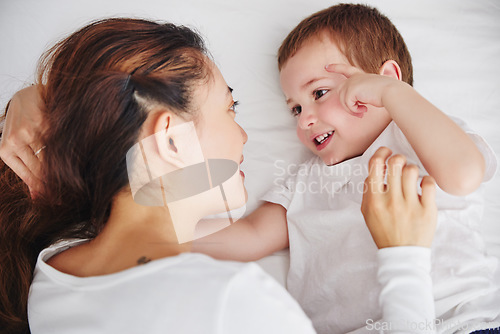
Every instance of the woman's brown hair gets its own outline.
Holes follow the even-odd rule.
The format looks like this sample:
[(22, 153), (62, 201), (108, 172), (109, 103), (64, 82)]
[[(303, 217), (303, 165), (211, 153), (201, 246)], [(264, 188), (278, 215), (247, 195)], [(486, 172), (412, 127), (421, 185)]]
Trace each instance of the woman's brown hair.
[(0, 328), (6, 333), (29, 333), (27, 318), (27, 306), (28, 294), (38, 254), (44, 248), (62, 239), (75, 238), (93, 238), (99, 233), (109, 216), (113, 197), (128, 185), (126, 153), (136, 142), (151, 106), (163, 106), (187, 119), (195, 119), (191, 96), (195, 85), (206, 81), (211, 74), (207, 61), (207, 52), (200, 36), (186, 27), (135, 19), (114, 19), (95, 21), (57, 44), (42, 57), (39, 69), (39, 85), (48, 129), (41, 138), (45, 146), (43, 169), (44, 190), (32, 201), (27, 186), (0, 160), (0, 294)]
[(385, 61), (394, 60), (399, 64), (402, 74), (402, 80), (411, 85), (413, 84), (413, 70), (411, 57), (403, 38), (397, 29), (387, 17), (383, 15), (376, 9), (365, 5), (353, 4), (339, 4), (320, 11), (302, 20), (288, 35), (284, 40), (278, 51), (278, 66), (280, 71), (288, 59), (292, 57), (302, 46), (305, 42), (313, 38), (318, 38), (322, 33), (326, 33), (336, 43), (347, 58), (351, 65), (357, 66), (369, 73), (377, 73)]

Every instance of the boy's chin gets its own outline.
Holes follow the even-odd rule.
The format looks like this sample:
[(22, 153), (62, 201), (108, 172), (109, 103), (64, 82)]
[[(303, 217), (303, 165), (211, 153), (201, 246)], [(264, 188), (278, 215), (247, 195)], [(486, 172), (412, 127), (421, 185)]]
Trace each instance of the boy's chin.
[(330, 155), (323, 155), (325, 156), (320, 156), (320, 157), (324, 164), (325, 164), (328, 166), (332, 166), (341, 162), (339, 159), (334, 156)]
[(323, 155), (319, 155), (319, 156), (324, 163), (328, 166), (332, 166), (343, 162), (350, 159), (352, 157), (348, 157), (344, 155), (330, 154), (327, 154)]

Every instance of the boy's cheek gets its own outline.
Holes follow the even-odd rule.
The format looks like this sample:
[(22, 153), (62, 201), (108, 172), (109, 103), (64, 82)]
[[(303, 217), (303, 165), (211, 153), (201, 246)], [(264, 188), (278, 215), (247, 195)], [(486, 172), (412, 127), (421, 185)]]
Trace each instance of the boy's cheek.
[(307, 147), (311, 149), (311, 146), (312, 144), (309, 139), (301, 128), (297, 125), (296, 132), (297, 136), (302, 143)]

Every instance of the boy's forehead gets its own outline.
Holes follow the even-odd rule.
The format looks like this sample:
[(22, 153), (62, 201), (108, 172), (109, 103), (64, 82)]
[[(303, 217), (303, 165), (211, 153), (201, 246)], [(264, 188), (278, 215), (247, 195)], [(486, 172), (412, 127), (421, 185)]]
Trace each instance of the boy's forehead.
[[(323, 38), (316, 37), (310, 39), (303, 44), (293, 56), (289, 58), (282, 68), (280, 74), (280, 81), (283, 92), (288, 103), (292, 102), (297, 98), (297, 94), (303, 92), (316, 82), (324, 80), (337, 80), (336, 74), (326, 72), (325, 66), (329, 64), (338, 63), (350, 64), (347, 59), (337, 46), (336, 42), (329, 37)], [(339, 73), (338, 77), (343, 77)]]
[(287, 60), (282, 69), (282, 73), (290, 71), (309, 71), (313, 70), (318, 71), (323, 71), (326, 65), (333, 63), (349, 63), (347, 58), (338, 46), (334, 39), (325, 34), (311, 37), (303, 43), (294, 55)]

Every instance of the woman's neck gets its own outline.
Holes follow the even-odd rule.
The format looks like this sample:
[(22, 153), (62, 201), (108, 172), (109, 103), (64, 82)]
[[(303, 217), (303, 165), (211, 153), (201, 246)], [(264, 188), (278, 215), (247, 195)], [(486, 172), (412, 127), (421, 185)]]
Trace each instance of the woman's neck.
[(72, 275), (84, 277), (109, 274), (117, 272), (161, 258), (177, 255), (191, 250), (191, 243), (178, 244), (176, 234), (172, 222), (170, 213), (167, 207), (147, 207), (135, 203), (130, 193), (124, 191), (115, 197), (109, 219), (103, 229), (96, 238), (87, 243), (72, 248), (50, 259), (48, 263), (59, 270)]

